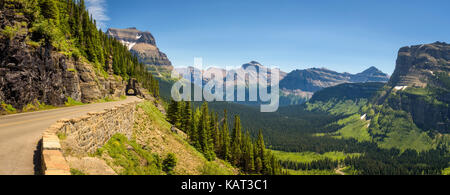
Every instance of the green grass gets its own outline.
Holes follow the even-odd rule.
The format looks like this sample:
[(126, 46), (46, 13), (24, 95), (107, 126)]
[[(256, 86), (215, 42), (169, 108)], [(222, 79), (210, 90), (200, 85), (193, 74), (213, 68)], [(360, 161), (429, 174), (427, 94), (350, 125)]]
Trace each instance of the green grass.
[(169, 129), (173, 126), (168, 122), (167, 122), (165, 118), (166, 118), (164, 114), (161, 113), (155, 105), (153, 105), (153, 103), (147, 101), (142, 103), (141, 103), (136, 107), (143, 109), (149, 118), (149, 120), (153, 122), (156, 125), (164, 129)]
[(65, 102), (65, 106), (71, 106), (84, 105), (84, 103), (80, 102), (75, 100), (70, 97), (67, 97), (67, 101)]
[(63, 132), (58, 132), (57, 135), (60, 140), (62, 140), (62, 141), (67, 139), (67, 134)]
[[(179, 156), (179, 160), (184, 159), (188, 161), (193, 160), (199, 160), (202, 165), (198, 167), (184, 167), (179, 162), (179, 167), (182, 169), (186, 168), (189, 169), (193, 169), (198, 170), (199, 174), (206, 175), (235, 175), (235, 168), (228, 163), (220, 159), (216, 159), (215, 161), (209, 161), (204, 157), (205, 156), (187, 142), (184, 138), (177, 134), (170, 133), (169, 136), (174, 136), (174, 139), (183, 145), (186, 148), (181, 149), (187, 154), (184, 156)], [(155, 105), (152, 102), (146, 101), (145, 102), (138, 104), (136, 108), (142, 109), (145, 113), (148, 121), (150, 121), (154, 129), (158, 129), (160, 131), (171, 132), (170, 130), (172, 126), (166, 119), (165, 115), (161, 113)], [(139, 131), (144, 130), (139, 126), (135, 127), (135, 131)], [(175, 174), (186, 174), (180, 170), (182, 172), (175, 172)]]
[(433, 143), (433, 139), (425, 132), (418, 128), (414, 123), (410, 115), (404, 111), (394, 110), (390, 108), (383, 108), (379, 113), (379, 115), (372, 120), (371, 132), (385, 136), (375, 140), (379, 147), (384, 149), (388, 149), (395, 148), (404, 151), (408, 149), (412, 149), (418, 151), (418, 152), (425, 151), (435, 148), (436, 144)]
[(377, 145), (382, 148), (388, 149), (392, 148), (396, 148), (402, 151), (404, 151), (408, 149), (412, 149), (418, 151), (427, 151), (433, 149), (434, 147), (432, 143), (432, 139), (428, 136), (426, 132), (421, 132), (417, 130), (395, 129), (397, 130), (387, 133), (386, 138)]
[(163, 175), (162, 169), (161, 160), (159, 156), (151, 153), (150, 151), (145, 150), (138, 144), (133, 140), (128, 140), (124, 135), (120, 134), (116, 134), (101, 148), (98, 150), (97, 155), (101, 157), (103, 153), (106, 153), (113, 159), (107, 163), (111, 163), (113, 168), (116, 167), (122, 167), (114, 170), (119, 174), (122, 175)]
[(71, 168), (70, 171), (71, 175), (88, 175), (83, 172), (77, 169), (75, 169)]
[(27, 112), (38, 111), (54, 109), (57, 107), (51, 105), (47, 105), (44, 103), (42, 103), (37, 100), (35, 100), (34, 103), (30, 103), (25, 106), (22, 110), (22, 112)]
[(5, 111), (6, 111), (7, 114), (13, 114), (17, 113), (17, 111), (12, 105), (8, 104), (6, 104), (3, 100), (0, 104), (1, 108)]
[(449, 175), (450, 177), (450, 167), (448, 168), (444, 170), (443, 170), (442, 174), (445, 175)]
[(0, 35), (1, 35), (10, 39), (10, 40), (14, 39), (15, 36), (18, 35), (26, 34), (26, 28), (23, 27), (27, 25), (28, 24), (21, 23), (17, 23), (13, 26), (5, 26), (4, 29), (0, 30)]
[(333, 170), (296, 170), (286, 169), (283, 171), (287, 171), (289, 175), (339, 175)]
[(408, 88), (403, 91), (403, 92), (415, 95), (424, 96), (429, 95), (430, 93), (428, 89), (426, 88), (409, 87)]
[[(234, 175), (234, 173), (229, 169), (225, 169), (222, 167), (217, 164), (219, 163), (213, 162), (206, 162), (203, 167), (202, 167), (200, 171), (202, 175)], [(228, 164), (227, 166), (231, 167), (232, 166)]]
[(343, 128), (339, 130), (335, 133), (337, 139), (338, 138), (350, 139), (352, 138), (357, 140), (360, 142), (368, 141), (372, 141), (372, 138), (369, 132), (369, 130), (368, 126), (370, 123), (369, 121), (361, 120), (361, 116), (359, 114), (355, 114), (350, 117), (338, 121), (338, 125), (340, 125), (344, 126)]
[(278, 157), (281, 161), (289, 161), (301, 163), (310, 163), (314, 161), (329, 159), (333, 160), (334, 161), (341, 161), (347, 158), (348, 157), (357, 157), (362, 155), (358, 153), (349, 154), (346, 154), (342, 152), (329, 152), (324, 154), (320, 154), (312, 152), (303, 152), (299, 153), (291, 152), (278, 151), (272, 150), (273, 154)]
[(346, 167), (341, 171), (345, 173), (345, 175), (359, 175), (359, 172), (355, 169), (353, 168), (355, 167)]
[(351, 115), (359, 112), (362, 107), (368, 103), (368, 99), (361, 99), (357, 101), (351, 100), (339, 100), (333, 99), (326, 102), (318, 101), (317, 101), (313, 103), (306, 103), (308, 112), (309, 111), (319, 111), (328, 113), (332, 115), (338, 116), (342, 116)]
[(72, 72), (77, 72), (77, 70), (72, 68), (68, 69), (67, 70), (67, 71)]
[(113, 98), (109, 97), (105, 97), (101, 99), (94, 101), (97, 103), (103, 103), (117, 101)]

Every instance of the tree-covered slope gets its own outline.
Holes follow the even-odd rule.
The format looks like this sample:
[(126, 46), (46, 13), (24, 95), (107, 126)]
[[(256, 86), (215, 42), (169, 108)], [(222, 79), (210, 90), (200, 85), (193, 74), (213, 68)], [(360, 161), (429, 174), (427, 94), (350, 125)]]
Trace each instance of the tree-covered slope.
[(5, 0), (0, 3), (0, 101), (17, 109), (21, 109), (27, 105), (38, 102), (56, 106), (63, 105), (70, 98), (79, 101), (88, 102), (110, 96), (119, 96), (124, 94), (124, 87), (128, 78), (136, 78), (146, 89), (158, 96), (158, 83), (147, 70), (129, 50), (119, 42), (97, 29), (96, 22), (87, 11), (83, 0)]

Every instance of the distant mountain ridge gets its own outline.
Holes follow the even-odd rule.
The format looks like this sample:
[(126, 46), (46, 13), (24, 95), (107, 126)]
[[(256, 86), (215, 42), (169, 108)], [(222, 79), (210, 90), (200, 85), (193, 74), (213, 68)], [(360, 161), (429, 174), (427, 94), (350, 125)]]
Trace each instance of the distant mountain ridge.
[(389, 82), (389, 75), (386, 74), (374, 67), (369, 68), (361, 73), (355, 74), (345, 73), (341, 73), (323, 68), (314, 68), (302, 70), (297, 70), (293, 71), (286, 76), (280, 83), (280, 88), (288, 90), (301, 90), (301, 91), (314, 93), (322, 89), (334, 86), (345, 83), (355, 83), (378, 82)]
[(132, 28), (122, 29), (110, 28), (106, 33), (107, 35), (115, 38), (123, 44), (128, 47), (128, 49), (138, 57), (139, 61), (149, 66), (157, 66), (172, 67), (172, 64), (165, 53), (161, 52), (157, 46), (155, 39), (151, 33), (147, 31), (148, 32), (143, 32), (133, 27)]
[[(390, 77), (375, 67), (373, 66), (362, 72), (357, 74), (341, 73), (323, 68), (313, 68), (302, 70), (295, 70), (289, 73), (284, 72), (280, 70), (280, 75), (279, 80), (272, 84), (279, 84), (281, 92), (281, 95), (290, 99), (296, 99), (294, 104), (300, 104), (311, 98), (314, 93), (325, 88), (331, 87), (346, 83), (357, 83), (378, 82), (387, 83)], [(211, 68), (204, 70), (200, 70), (193, 67), (188, 67), (186, 68), (175, 68), (175, 71), (180, 74), (185, 78), (191, 77), (196, 85), (201, 86), (214, 79), (220, 83), (225, 82), (227, 75), (230, 79), (230, 71), (227, 73), (226, 69), (216, 68)], [(258, 80), (257, 72), (263, 69), (269, 70), (270, 69), (255, 61), (251, 61), (251, 62), (244, 64), (239, 68), (231, 71), (232, 72), (243, 72), (248, 73), (248, 78), (240, 78), (237, 83), (237, 85), (245, 85), (247, 84), (241, 81), (254, 80)], [(216, 73), (220, 73), (224, 76), (220, 78), (216, 77), (212, 79), (211, 75)], [(271, 77), (270, 73), (264, 80), (268, 81)], [(298, 98), (304, 99), (300, 102)]]

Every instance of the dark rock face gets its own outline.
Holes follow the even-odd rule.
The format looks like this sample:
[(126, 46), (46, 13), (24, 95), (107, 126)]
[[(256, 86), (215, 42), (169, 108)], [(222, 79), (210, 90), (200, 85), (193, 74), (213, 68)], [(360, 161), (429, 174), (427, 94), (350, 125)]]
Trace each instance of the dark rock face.
[(392, 86), (396, 86), (425, 87), (433, 81), (436, 73), (441, 72), (450, 72), (450, 45), (445, 43), (438, 42), (431, 44), (418, 45), (409, 47), (402, 47), (399, 51), (397, 62), (396, 69), (389, 83)]
[[(424, 130), (436, 130), (442, 133), (450, 133), (450, 73), (450, 45), (445, 43), (437, 42), (435, 43), (401, 48), (399, 52), (396, 69), (389, 83), (390, 88), (385, 97), (388, 105), (393, 108), (399, 110), (403, 110), (411, 114), (414, 122), (418, 127)], [(403, 90), (394, 89), (403, 86), (408, 87)], [(414, 92), (414, 90), (418, 91), (421, 93)], [(382, 97), (379, 101), (383, 101)]]
[[(119, 78), (117, 79), (112, 76), (105, 78), (97, 75), (91, 65), (87, 63), (79, 61), (75, 61), (61, 54), (54, 51), (53, 47), (49, 44), (37, 47), (28, 45), (26, 40), (29, 36), (27, 27), (23, 27), (23, 33), (18, 33), (11, 38), (10, 37), (0, 36), (0, 101), (10, 104), (17, 109), (21, 109), (28, 104), (38, 101), (45, 104), (57, 106), (64, 105), (68, 97), (78, 101), (89, 102), (109, 96), (118, 97), (124, 94), (124, 89), (125, 83)], [(0, 12), (0, 27), (3, 29), (6, 25), (11, 26), (16, 23), (25, 22), (30, 22), (24, 17), (17, 17), (13, 11), (8, 10), (4, 10)]]
[(167, 56), (167, 55), (160, 51), (157, 47), (155, 39), (150, 32), (141, 32), (135, 28), (121, 29), (116, 29), (112, 28), (107, 31), (108, 35), (115, 38), (120, 41), (127, 46), (129, 50), (137, 56), (141, 62), (147, 65), (152, 66), (162, 66), (172, 68), (172, 65)]

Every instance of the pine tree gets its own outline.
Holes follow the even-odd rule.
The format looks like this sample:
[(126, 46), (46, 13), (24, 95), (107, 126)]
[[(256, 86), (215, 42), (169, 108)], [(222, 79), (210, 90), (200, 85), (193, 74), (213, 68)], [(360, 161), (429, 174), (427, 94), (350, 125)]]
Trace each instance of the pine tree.
[(208, 106), (207, 102), (204, 102), (201, 108), (201, 116), (199, 121), (198, 130), (199, 136), (198, 136), (201, 149), (202, 152), (205, 156), (210, 161), (215, 159), (215, 155), (211, 143), (210, 128), (211, 130), (210, 123), (210, 119)]
[(42, 15), (47, 19), (52, 19), (56, 20), (59, 19), (59, 12), (58, 7), (55, 1), (56, 0), (40, 0), (39, 3), (39, 7), (40, 5)]
[(181, 129), (186, 133), (189, 135), (191, 134), (191, 130), (192, 124), (191, 125), (192, 119), (191, 121), (192, 114), (191, 105), (191, 101), (190, 103), (189, 101), (185, 103), (182, 114), (182, 122)]
[(228, 125), (227, 110), (224, 110), (224, 119), (222, 129), (222, 144), (221, 155), (223, 159), (228, 161), (231, 160), (231, 153), (230, 142), (231, 142), (230, 138)]
[(262, 173), (263, 165), (261, 158), (258, 156), (255, 161), (255, 171), (258, 173)]
[(248, 131), (247, 131), (245, 136), (244, 137), (243, 157), (244, 163), (244, 170), (247, 172), (252, 172), (255, 170), (254, 157), (252, 140)]
[(191, 126), (191, 133), (190, 137), (192, 145), (198, 150), (201, 151), (201, 146), (199, 140), (199, 135), (198, 131), (199, 127), (198, 128), (199, 119), (201, 114), (199, 110), (200, 109), (196, 109), (192, 114), (191, 121), (192, 119)]
[(261, 171), (264, 172), (267, 166), (266, 166), (267, 164), (265, 156), (266, 156), (265, 151), (264, 137), (263, 136), (262, 130), (260, 130), (258, 134), (258, 137), (256, 143), (256, 147), (255, 156), (258, 158), (260, 158), (262, 167), (261, 166)]
[(214, 120), (214, 134), (213, 139), (214, 137), (214, 142), (215, 150), (216, 154), (219, 154), (221, 152), (222, 144), (221, 132), (219, 126), (219, 118), (218, 113), (215, 113)]
[(240, 117), (236, 115), (235, 118), (234, 126), (232, 134), (231, 143), (232, 149), (232, 164), (236, 166), (238, 166), (241, 164), (242, 150), (241, 152), (242, 138), (242, 133), (241, 126)]
[(167, 118), (170, 123), (178, 127), (179, 126), (180, 116), (180, 103), (174, 100), (173, 99), (169, 105), (169, 107), (167, 113)]

